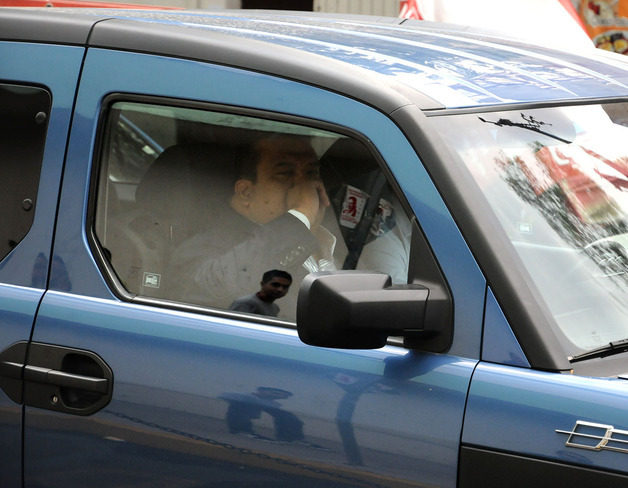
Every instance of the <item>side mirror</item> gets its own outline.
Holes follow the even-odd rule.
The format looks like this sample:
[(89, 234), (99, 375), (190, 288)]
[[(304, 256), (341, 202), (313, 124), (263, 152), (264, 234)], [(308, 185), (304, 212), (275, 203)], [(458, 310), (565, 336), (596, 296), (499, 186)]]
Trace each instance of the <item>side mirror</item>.
[(384, 347), (389, 336), (402, 336), (407, 347), (440, 353), (448, 348), (452, 340), (451, 301), (447, 292), (437, 285), (425, 286), (421, 284), (391, 285), (391, 279), (387, 274), (355, 271), (339, 271), (309, 274), (303, 281), (299, 293), (297, 311), (297, 326), (300, 339), (306, 344), (323, 347), (354, 349), (371, 349)]

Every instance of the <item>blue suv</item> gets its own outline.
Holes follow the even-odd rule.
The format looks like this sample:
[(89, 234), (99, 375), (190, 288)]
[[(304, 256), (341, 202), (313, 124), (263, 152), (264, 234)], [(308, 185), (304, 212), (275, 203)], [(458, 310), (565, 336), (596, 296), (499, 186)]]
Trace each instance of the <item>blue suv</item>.
[(623, 59), (593, 51), (573, 54), (477, 35), (462, 28), (395, 19), (289, 13), (0, 8), (0, 216), (0, 487), (279, 486), (328, 487), (627, 486), (628, 472), (628, 69)]

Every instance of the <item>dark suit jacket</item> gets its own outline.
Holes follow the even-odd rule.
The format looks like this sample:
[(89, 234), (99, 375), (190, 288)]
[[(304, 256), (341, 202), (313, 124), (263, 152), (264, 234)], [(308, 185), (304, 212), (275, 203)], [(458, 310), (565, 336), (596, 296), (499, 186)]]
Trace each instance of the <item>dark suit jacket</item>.
[(293, 319), (295, 312), (296, 297), (301, 280), (307, 273), (302, 264), (308, 257), (316, 252), (318, 245), (316, 240), (303, 223), (290, 214), (286, 214), (265, 225), (261, 226), (245, 218), (229, 207), (220, 213), (208, 231), (186, 241), (175, 250), (171, 262), (171, 270), (174, 286), (168, 293), (173, 298), (185, 302), (227, 309), (236, 298), (257, 291), (264, 272), (273, 269), (285, 270), (293, 276), (293, 282), (288, 299), (282, 299), (281, 307), (283, 314)]

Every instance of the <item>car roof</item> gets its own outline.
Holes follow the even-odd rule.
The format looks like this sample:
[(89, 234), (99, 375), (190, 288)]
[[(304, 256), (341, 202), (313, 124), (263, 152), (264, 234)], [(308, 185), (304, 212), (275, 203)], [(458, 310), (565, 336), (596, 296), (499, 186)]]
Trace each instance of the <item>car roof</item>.
[(0, 39), (53, 42), (136, 51), (196, 59), (268, 73), (331, 89), (374, 104), (389, 112), (412, 102), (424, 110), (485, 108), (494, 106), (565, 101), (579, 102), (595, 99), (614, 99), (628, 97), (628, 65), (623, 60), (607, 57), (593, 49), (579, 54), (558, 51), (475, 33), (468, 28), (393, 18), (307, 13), (240, 10), (197, 11), (153, 11), (125, 9), (25, 9), (1, 8), (0, 13)]

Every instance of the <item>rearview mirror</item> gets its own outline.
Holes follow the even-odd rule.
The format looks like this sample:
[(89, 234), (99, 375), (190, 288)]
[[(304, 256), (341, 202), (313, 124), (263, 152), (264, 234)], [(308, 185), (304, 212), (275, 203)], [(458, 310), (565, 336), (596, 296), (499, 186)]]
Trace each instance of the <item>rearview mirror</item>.
[(448, 349), (452, 336), (451, 313), (451, 302), (447, 293), (436, 285), (426, 286), (421, 284), (391, 285), (391, 279), (387, 274), (355, 271), (339, 271), (309, 274), (303, 281), (299, 293), (297, 312), (297, 326), (300, 339), (306, 344), (323, 347), (354, 349), (371, 349), (383, 347), (391, 335), (404, 337), (404, 346), (429, 351), (440, 352)]

